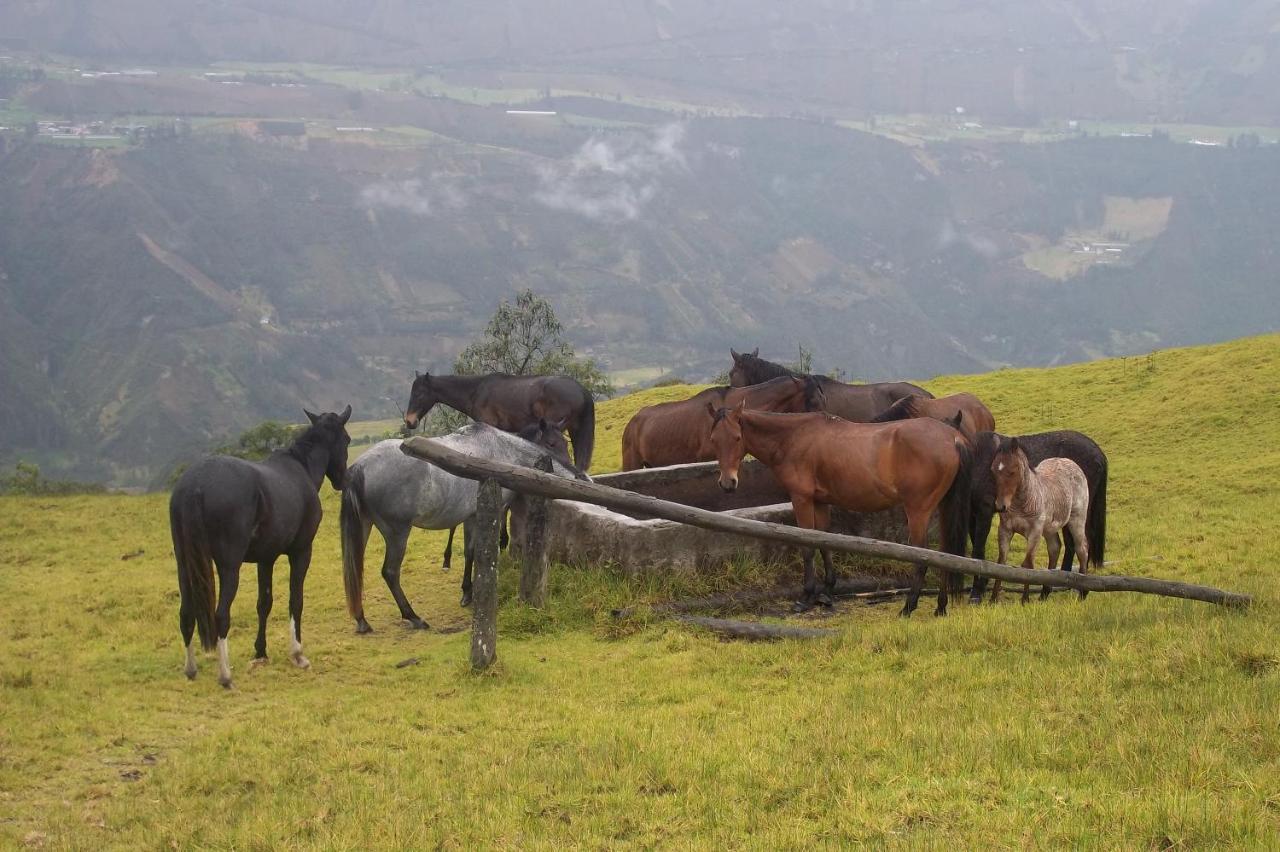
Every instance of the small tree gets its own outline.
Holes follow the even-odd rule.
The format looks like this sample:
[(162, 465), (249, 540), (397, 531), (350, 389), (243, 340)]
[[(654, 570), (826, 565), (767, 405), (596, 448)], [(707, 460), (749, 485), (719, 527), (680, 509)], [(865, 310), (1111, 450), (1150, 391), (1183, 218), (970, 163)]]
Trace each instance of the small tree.
[[(593, 359), (576, 357), (572, 346), (563, 338), (563, 327), (548, 300), (526, 289), (518, 293), (514, 302), (502, 301), (487, 325), (481, 337), (466, 347), (455, 360), (453, 370), (458, 375), (481, 375), (489, 373), (505, 373), (513, 375), (564, 375), (576, 379), (596, 398), (611, 396), (615, 390), (609, 376)], [(436, 406), (425, 429), (437, 435), (455, 429), (467, 422), (463, 415), (443, 406)]]
[(216, 448), (216, 453), (249, 460), (261, 460), (267, 457), (271, 452), (288, 447), (303, 430), (302, 426), (285, 424), (277, 421), (264, 421), (242, 433), (235, 443)]

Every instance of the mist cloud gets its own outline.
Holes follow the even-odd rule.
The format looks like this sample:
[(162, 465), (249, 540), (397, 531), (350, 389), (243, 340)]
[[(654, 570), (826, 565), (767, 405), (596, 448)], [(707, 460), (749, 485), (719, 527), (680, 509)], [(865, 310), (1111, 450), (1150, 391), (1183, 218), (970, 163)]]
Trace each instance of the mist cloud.
[(360, 193), (360, 201), (365, 207), (401, 210), (420, 216), (430, 216), (442, 206), (460, 208), (466, 204), (466, 194), (447, 176), (436, 173), (432, 175), (430, 181), (414, 178), (396, 181), (381, 181), (365, 186)]
[(646, 137), (618, 141), (592, 137), (567, 161), (545, 164), (538, 168), (539, 189), (534, 196), (536, 201), (553, 209), (566, 210), (596, 221), (624, 221), (638, 219), (645, 205), (658, 193), (663, 176), (687, 169), (687, 162), (681, 147), (685, 132), (682, 124), (668, 124)]

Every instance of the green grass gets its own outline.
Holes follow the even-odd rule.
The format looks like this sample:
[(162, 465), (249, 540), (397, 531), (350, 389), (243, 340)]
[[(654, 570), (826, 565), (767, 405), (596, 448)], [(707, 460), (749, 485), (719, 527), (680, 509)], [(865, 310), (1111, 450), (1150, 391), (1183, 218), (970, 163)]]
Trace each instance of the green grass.
[[(762, 579), (763, 569), (742, 566), (709, 576), (628, 582), (609, 569), (553, 571), (550, 606), (535, 612), (514, 602), (514, 570), (503, 574), (498, 666), (481, 677), (468, 672), (466, 633), (413, 633), (396, 621), (372, 554), (367, 612), (377, 633), (357, 638), (341, 604), (335, 497), (330, 491), (308, 589), (305, 640), (313, 668), (302, 673), (285, 662), (285, 569), (278, 567), (268, 666), (252, 671), (253, 573), (242, 581), (231, 638), (236, 688), (220, 690), (210, 655), (194, 684), (183, 680), (165, 496), (0, 499), (0, 844), (63, 848), (652, 847), (804, 848), (858, 844), (897, 847), (1274, 848), (1280, 833), (1280, 680), (1278, 562), (1280, 335), (1050, 370), (1012, 370), (928, 382), (935, 393), (967, 388), (987, 400), (1005, 432), (1076, 427), (1098, 438), (1112, 460), (1109, 570), (1212, 583), (1254, 594), (1258, 602), (1245, 614), (1170, 599), (1096, 594), (1082, 603), (1066, 595), (1033, 606), (957, 607), (947, 619), (897, 619), (890, 608), (859, 608), (828, 619), (837, 639), (760, 645), (728, 643), (645, 617), (613, 624), (610, 607)], [(406, 593), (435, 629), (465, 627), (468, 616), (456, 606), (457, 576), (437, 570), (441, 535), (417, 533), (406, 561)], [(620, 425), (639, 404), (688, 394), (692, 388), (664, 388), (600, 404), (600, 456), (616, 460)]]

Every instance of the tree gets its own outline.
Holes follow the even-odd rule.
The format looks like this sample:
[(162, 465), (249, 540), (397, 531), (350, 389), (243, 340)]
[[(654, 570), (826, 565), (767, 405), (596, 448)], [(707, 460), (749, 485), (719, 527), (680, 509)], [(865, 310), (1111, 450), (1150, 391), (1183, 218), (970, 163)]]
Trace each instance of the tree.
[[(615, 390), (609, 376), (593, 359), (577, 357), (572, 347), (563, 337), (563, 327), (549, 301), (527, 289), (517, 294), (514, 303), (504, 299), (497, 308), (481, 337), (466, 347), (455, 360), (453, 370), (458, 375), (481, 375), (491, 373), (505, 373), (513, 375), (565, 375), (579, 381), (594, 398), (611, 396)], [(444, 406), (437, 406), (432, 411), (424, 428), (430, 434), (444, 434), (466, 424), (465, 416)]]
[(217, 448), (216, 453), (249, 460), (262, 460), (276, 450), (288, 447), (303, 430), (303, 426), (286, 424), (269, 420), (262, 422), (241, 434), (235, 443)]

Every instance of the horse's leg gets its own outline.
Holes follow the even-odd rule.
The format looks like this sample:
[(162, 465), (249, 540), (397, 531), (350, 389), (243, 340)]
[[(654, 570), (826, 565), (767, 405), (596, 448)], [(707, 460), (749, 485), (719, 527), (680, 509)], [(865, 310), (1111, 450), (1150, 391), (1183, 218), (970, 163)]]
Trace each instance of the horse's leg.
[(401, 587), (400, 576), (411, 527), (406, 524), (403, 528), (397, 529), (389, 526), (384, 532), (386, 548), (382, 570), (382, 575), (399, 609), (401, 618), (408, 621), (414, 629), (428, 629), (428, 624), (419, 617), (409, 603)]
[[(986, 545), (990, 531), (994, 514), (993, 508), (984, 504), (978, 505), (976, 500), (971, 510), (971, 528), (972, 558), (986, 560)], [(988, 577), (975, 575), (970, 593), (970, 603), (980, 603), (986, 588)]]
[[(1061, 543), (1057, 531), (1046, 537), (1046, 541), (1049, 557), (1048, 571), (1054, 571), (1058, 563), (1058, 557), (1061, 551)], [(1051, 592), (1051, 588), (1047, 585), (1042, 587), (1040, 595), (1040, 600), (1046, 600)]]
[[(927, 547), (927, 537), (930, 512), (918, 510), (907, 510), (909, 544), (918, 547)], [(917, 607), (927, 570), (926, 566), (917, 564), (908, 596), (900, 615), (908, 618)]]
[(259, 590), (257, 607), (258, 621), (258, 632), (255, 644), (255, 662), (265, 662), (267, 658), (266, 647), (266, 624), (273, 605), (272, 588), (273, 569), (275, 558), (261, 561), (257, 565)]
[[(998, 530), (998, 552), (997, 563), (1002, 564), (1007, 564), (1008, 551), (1012, 536), (1011, 527), (1002, 521)], [(1002, 586), (1002, 580), (998, 578), (994, 581), (989, 603), (993, 604), (997, 602)]]
[(464, 569), (461, 587), (461, 593), (460, 606), (465, 607), (470, 606), (472, 599), (472, 571), (474, 559), (474, 551), (471, 533), (471, 526), (469, 522), (464, 522), (463, 528), (464, 532)]
[(238, 588), (241, 563), (237, 561), (238, 557), (229, 556), (225, 554), (215, 554), (214, 560), (217, 567), (219, 592), (215, 615), (215, 625), (218, 638), (217, 643), (219, 658), (219, 683), (228, 689), (232, 684), (229, 656), (228, 637), (230, 622), (230, 607)]
[(1064, 547), (1063, 561), (1061, 565), (1061, 570), (1068, 571), (1072, 571), (1072, 564), (1077, 550), (1075, 538), (1071, 533), (1069, 527), (1063, 527), (1061, 531)]
[[(792, 610), (802, 612), (812, 608), (817, 596), (816, 583), (814, 568), (814, 548), (803, 548), (802, 553), (802, 559), (804, 568), (803, 593), (801, 600), (796, 603)], [(792, 503), (797, 527), (804, 529), (813, 529), (815, 522), (815, 508), (813, 502), (806, 498), (798, 498), (793, 496)]]
[(180, 628), (186, 655), (186, 660), (184, 668), (184, 673), (188, 679), (194, 679), (197, 673), (196, 657), (193, 645), (195, 626), (195, 619), (190, 610), (190, 604), (184, 596), (180, 610)]
[(500, 535), (499, 546), (500, 550), (505, 550), (509, 548), (508, 519), (509, 508), (503, 507), (501, 514)]
[(290, 572), (290, 597), (289, 601), (290, 621), (290, 658), (297, 667), (304, 669), (309, 668), (311, 662), (302, 654), (301, 626), (303, 607), (303, 588), (311, 557), (311, 546), (309, 542), (305, 549), (289, 554)]
[[(1027, 542), (1027, 550), (1023, 560), (1022, 567), (1029, 570), (1034, 569), (1035, 552), (1038, 547), (1042, 534), (1041, 530), (1038, 526), (1028, 531), (1026, 536)], [(1023, 604), (1027, 603), (1029, 598), (1029, 583), (1024, 583), (1021, 600)]]
[[(1070, 532), (1076, 543), (1079, 557), (1079, 573), (1083, 575), (1087, 573), (1088, 560), (1090, 543), (1087, 539), (1086, 530), (1086, 518), (1082, 515), (1073, 514), (1069, 522)], [(1084, 589), (1079, 589), (1078, 594), (1081, 601), (1087, 597), (1088, 591)]]
[(446, 572), (450, 570), (454, 536), (456, 531), (456, 526), (449, 529), (447, 541), (443, 556), (442, 570)]
[[(827, 548), (818, 548), (823, 560), (825, 573), (825, 590), (817, 599), (823, 606), (828, 608), (833, 607), (836, 582), (836, 573), (832, 558)], [(826, 504), (815, 504), (814, 508), (815, 524), (815, 529), (825, 531), (830, 529), (830, 506)]]

